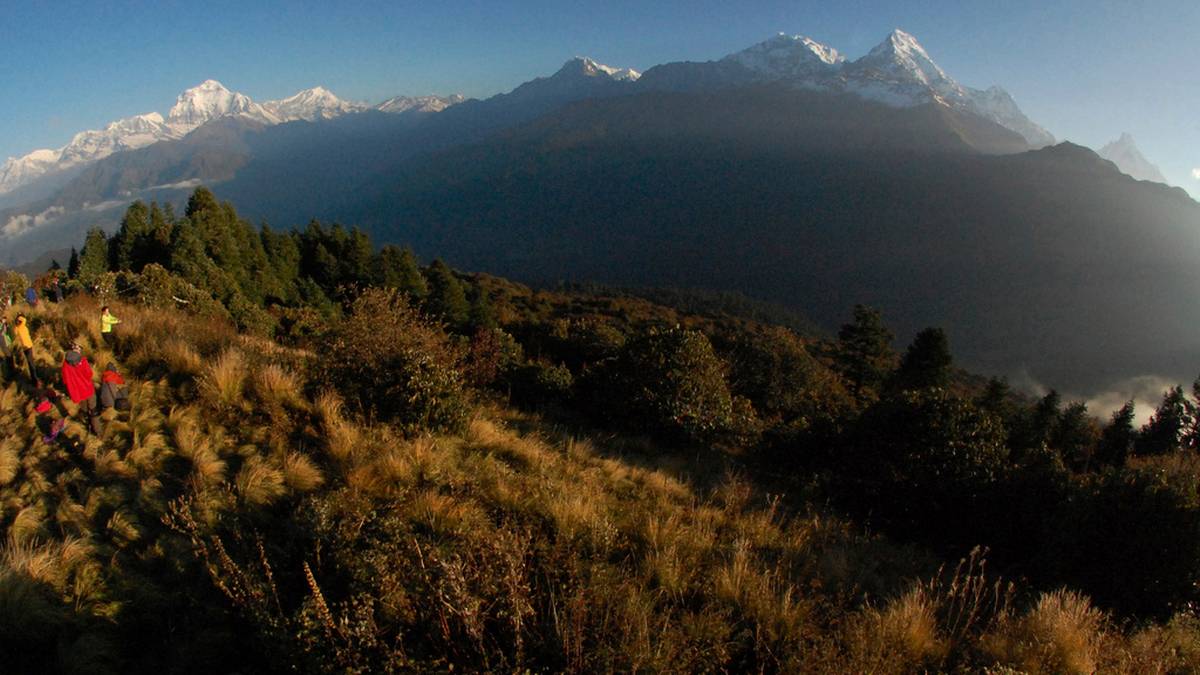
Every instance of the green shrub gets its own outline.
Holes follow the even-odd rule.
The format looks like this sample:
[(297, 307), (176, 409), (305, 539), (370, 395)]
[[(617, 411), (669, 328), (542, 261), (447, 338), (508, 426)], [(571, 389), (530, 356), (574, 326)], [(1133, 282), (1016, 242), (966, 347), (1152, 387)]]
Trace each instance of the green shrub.
[[(951, 542), (968, 547), (987, 542), (987, 523), (977, 518), (1006, 467), (1008, 458), (1004, 429), (995, 418), (977, 409), (973, 404), (939, 389), (905, 392), (877, 403), (863, 415), (852, 453), (847, 497), (904, 536), (931, 536), (942, 542)], [(932, 530), (929, 523), (943, 523)]]
[(1200, 484), (1200, 458), (1188, 453), (1132, 461), (1128, 469), (1111, 472), (1082, 484), (1047, 523), (1045, 565), (1056, 572), (1058, 578), (1087, 592), (1098, 604), (1128, 613), (1164, 617), (1200, 602)]
[(317, 382), (334, 387), (358, 410), (379, 420), (393, 422), (410, 434), (425, 430), (451, 431), (463, 428), (469, 409), (460, 374), (456, 368), (459, 358), (443, 331), (410, 306), (405, 296), (393, 290), (370, 289), (355, 300), (347, 317), (336, 325), (320, 343)]
[(677, 328), (664, 331), (654, 330), (625, 344), (616, 357), (603, 363), (594, 374), (589, 388), (596, 412), (614, 422), (632, 429), (686, 442), (707, 443), (726, 439), (740, 431), (733, 398), (725, 381), (725, 365), (716, 355), (707, 337), (701, 332)]
[(574, 379), (569, 369), (562, 365), (555, 365), (542, 362), (534, 362), (515, 367), (505, 374), (504, 382), (508, 387), (513, 400), (530, 405), (542, 405), (550, 403), (563, 403), (570, 399)]

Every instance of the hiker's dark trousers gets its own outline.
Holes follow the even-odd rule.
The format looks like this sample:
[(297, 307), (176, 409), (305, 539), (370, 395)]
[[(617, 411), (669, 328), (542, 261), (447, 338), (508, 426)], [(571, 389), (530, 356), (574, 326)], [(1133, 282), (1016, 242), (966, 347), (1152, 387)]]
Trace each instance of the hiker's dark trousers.
[(33, 349), (21, 349), (23, 350), (31, 380), (36, 383), (38, 379), (36, 372), (33, 355)]

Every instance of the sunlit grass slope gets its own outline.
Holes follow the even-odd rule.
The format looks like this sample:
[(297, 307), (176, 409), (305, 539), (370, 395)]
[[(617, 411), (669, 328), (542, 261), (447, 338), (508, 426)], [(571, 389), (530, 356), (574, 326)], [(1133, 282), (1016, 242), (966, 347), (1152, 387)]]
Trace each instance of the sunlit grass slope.
[(492, 402), (477, 402), (463, 434), (415, 434), (357, 418), (339, 394), (312, 382), (322, 355), (291, 349), (177, 312), (114, 305), (123, 332), (115, 354), (103, 348), (93, 300), (77, 298), (31, 312), (38, 364), (47, 380), (54, 379), (64, 346), (78, 340), (94, 365), (114, 361), (130, 380), (131, 412), (106, 415), (101, 436), (72, 420), (55, 446), (44, 444), (32, 390), (7, 380), (0, 390), (0, 655), (10, 672), (392, 672), (399, 671), (902, 672), (991, 668), (998, 672), (1185, 672), (1197, 665), (1200, 633), (1191, 619), (1143, 628), (1115, 625), (1082, 596), (1064, 591), (1024, 598), (1020, 589), (988, 575), (980, 555), (942, 570), (924, 554), (864, 533), (817, 508), (790, 511), (717, 458), (673, 451), (643, 439), (581, 433)]

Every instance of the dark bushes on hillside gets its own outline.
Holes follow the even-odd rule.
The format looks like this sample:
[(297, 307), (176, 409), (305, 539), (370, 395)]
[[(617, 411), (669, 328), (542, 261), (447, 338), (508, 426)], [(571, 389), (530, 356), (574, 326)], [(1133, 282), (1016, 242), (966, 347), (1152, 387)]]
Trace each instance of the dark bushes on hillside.
[(379, 420), (393, 422), (410, 434), (424, 430), (454, 431), (462, 428), (468, 416), (468, 402), (457, 366), (460, 357), (444, 333), (409, 304), (403, 295), (394, 290), (369, 289), (353, 302), (349, 314), (322, 340), (319, 350), (318, 381), (335, 388), (354, 406), (364, 413)]
[(987, 537), (986, 526), (979, 519), (987, 496), (991, 494), (1006, 468), (1008, 457), (1003, 426), (992, 416), (977, 409), (973, 404), (940, 389), (902, 393), (879, 402), (863, 415), (852, 453), (853, 458), (848, 497), (907, 538), (928, 537), (930, 522), (942, 523), (934, 537), (943, 541), (972, 545), (976, 543), (962, 538)]
[(1111, 471), (1077, 488), (1074, 494), (1047, 523), (1045, 563), (1063, 581), (1084, 589), (1100, 604), (1134, 615), (1165, 617), (1176, 611), (1194, 607), (1200, 596), (1200, 459), (1188, 452), (1138, 461), (1123, 471)]
[(677, 328), (664, 331), (653, 330), (626, 343), (615, 358), (605, 361), (591, 374), (589, 390), (596, 412), (634, 430), (660, 435), (692, 443), (709, 443), (744, 434), (756, 423), (747, 400), (740, 399), (736, 402), (725, 381), (725, 366), (715, 353), (707, 337), (701, 332)]

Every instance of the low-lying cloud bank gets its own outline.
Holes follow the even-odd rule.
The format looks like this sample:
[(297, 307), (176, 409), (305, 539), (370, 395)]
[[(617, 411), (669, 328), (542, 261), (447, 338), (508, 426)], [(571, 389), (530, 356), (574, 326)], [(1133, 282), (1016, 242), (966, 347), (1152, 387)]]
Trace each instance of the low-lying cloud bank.
[[(1064, 403), (1080, 401), (1085, 403), (1090, 414), (1107, 423), (1113, 413), (1130, 401), (1135, 403), (1135, 425), (1140, 426), (1146, 424), (1162, 401), (1165, 392), (1175, 386), (1189, 387), (1191, 383), (1183, 383), (1167, 377), (1151, 374), (1128, 378), (1114, 383), (1106, 387), (1101, 391), (1086, 393), (1063, 391), (1059, 392)], [(1041, 396), (1045, 395), (1050, 389), (1024, 370), (1013, 378), (1012, 387)]]
[(21, 214), (10, 217), (0, 229), (0, 237), (13, 237), (29, 229), (38, 227), (57, 218), (65, 213), (65, 208), (58, 206), (53, 206), (37, 214)]

